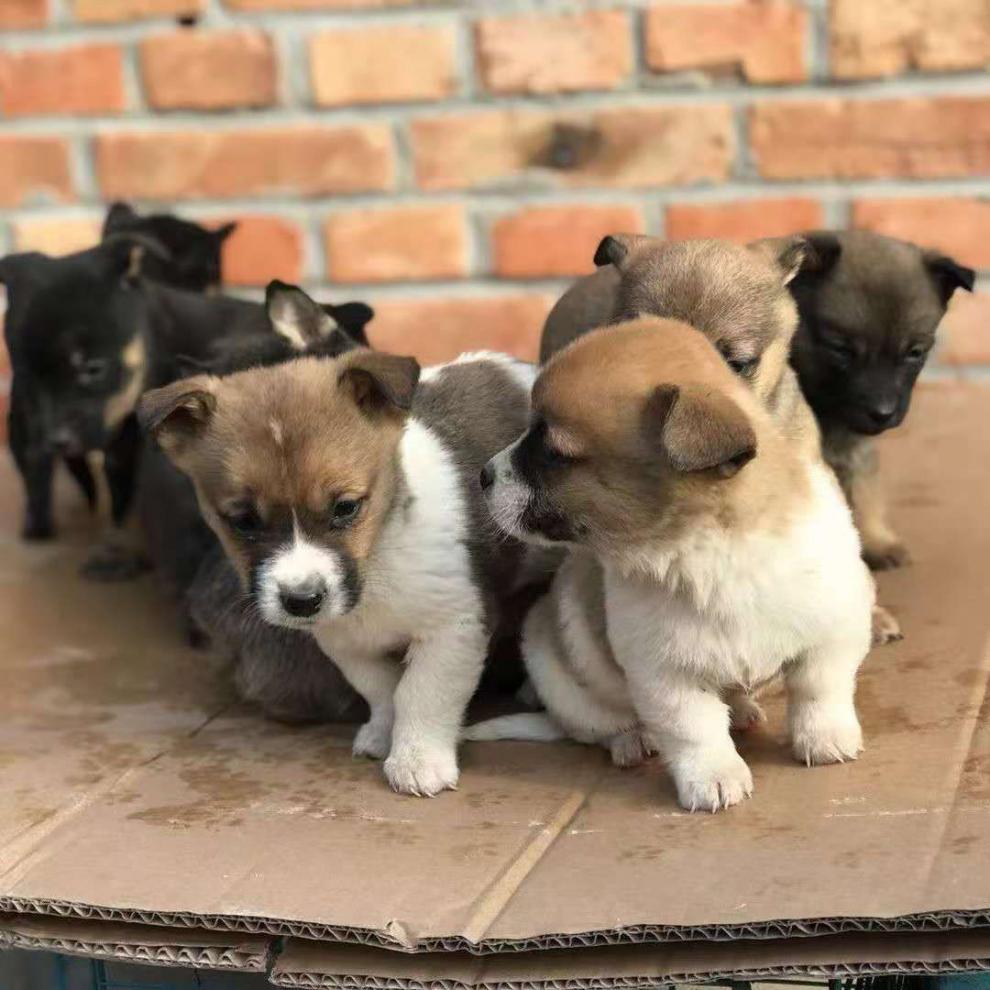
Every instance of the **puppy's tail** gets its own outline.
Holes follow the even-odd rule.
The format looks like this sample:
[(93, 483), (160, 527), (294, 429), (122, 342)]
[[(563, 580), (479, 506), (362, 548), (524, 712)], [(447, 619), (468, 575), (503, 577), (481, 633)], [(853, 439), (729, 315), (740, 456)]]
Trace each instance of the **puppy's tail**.
[(544, 712), (537, 713), (521, 713), (497, 717), (468, 726), (463, 730), (461, 738), (470, 741), (520, 740), (549, 742), (567, 738), (566, 733)]

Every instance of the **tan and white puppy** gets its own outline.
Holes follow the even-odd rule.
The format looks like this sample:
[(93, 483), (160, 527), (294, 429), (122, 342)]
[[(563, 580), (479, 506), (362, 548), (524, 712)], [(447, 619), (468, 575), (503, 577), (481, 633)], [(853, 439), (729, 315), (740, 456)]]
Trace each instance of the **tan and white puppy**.
[(486, 466), (482, 482), (493, 515), (508, 534), (535, 542), (564, 542), (574, 548), (548, 594), (531, 612), (524, 627), (523, 652), (530, 678), (549, 714), (513, 716), (472, 727), (467, 738), (544, 738), (558, 733), (609, 746), (617, 763), (633, 763), (655, 745), (669, 765), (683, 807), (712, 811), (738, 803), (752, 791), (752, 775), (730, 739), (730, 699), (748, 708), (747, 693), (783, 672), (787, 682), (791, 739), (795, 757), (811, 765), (856, 758), (863, 741), (854, 706), (855, 675), (870, 646), (873, 587), (846, 502), (816, 443), (781, 427), (699, 331), (676, 321), (644, 318), (584, 335), (550, 361), (535, 384), (530, 428)]
[(175, 463), (193, 479), (202, 512), (236, 566), (262, 617), (274, 625), (309, 631), (370, 706), (370, 719), (355, 736), (354, 754), (385, 759), (385, 776), (396, 791), (428, 796), (458, 784), (457, 743), (466, 706), (479, 681), (501, 598), (516, 589), (528, 550), (522, 543), (504, 538), (487, 514), (477, 481), (483, 464), (525, 428), (534, 369), (501, 355), (479, 354), (421, 373), (415, 360), (361, 349), (333, 359), (305, 358), (222, 377), (198, 376), (145, 395), (139, 417)]

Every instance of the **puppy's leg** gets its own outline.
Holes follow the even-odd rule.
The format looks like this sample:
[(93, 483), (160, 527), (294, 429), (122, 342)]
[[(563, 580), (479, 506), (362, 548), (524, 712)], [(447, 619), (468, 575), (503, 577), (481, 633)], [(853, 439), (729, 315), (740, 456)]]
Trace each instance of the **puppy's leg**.
[(766, 721), (766, 715), (753, 693), (740, 688), (729, 692), (725, 699), (730, 708), (730, 724), (732, 729), (739, 731), (746, 731)]
[(466, 708), (481, 678), (489, 639), (480, 621), (466, 618), (457, 624), (447, 625), (412, 643), (406, 656), (406, 667), (395, 693), (395, 719), (391, 750), (384, 766), (386, 776), (394, 791), (420, 796), (432, 796), (443, 790), (456, 788), (459, 776), (456, 750)]
[(54, 535), (51, 504), (54, 457), (42, 439), (34, 434), (38, 431), (32, 425), (32, 416), (19, 395), (18, 381), (15, 375), (8, 418), (8, 434), (11, 451), (25, 487), (26, 507), (22, 536), (26, 540), (47, 540)]
[(810, 766), (856, 759), (863, 747), (863, 739), (854, 704), (856, 673), (865, 652), (860, 644), (844, 639), (830, 642), (812, 650), (789, 667), (786, 674), (790, 731), (795, 758)]
[(886, 502), (880, 477), (878, 460), (873, 442), (864, 440), (844, 480), (844, 484), (862, 544), (864, 560), (872, 570), (882, 570), (900, 567), (909, 562), (910, 556), (906, 547), (891, 527), (887, 519)]
[(389, 657), (374, 653), (345, 648), (334, 642), (332, 655), (335, 662), (347, 681), (366, 701), (370, 710), (370, 719), (357, 731), (351, 751), (355, 757), (368, 757), (381, 760), (387, 757), (392, 745), (393, 728), (395, 711), (394, 698), (402, 673), (399, 664)]
[(904, 638), (899, 622), (889, 610), (882, 606), (874, 604), (871, 617), (872, 646), (884, 645)]

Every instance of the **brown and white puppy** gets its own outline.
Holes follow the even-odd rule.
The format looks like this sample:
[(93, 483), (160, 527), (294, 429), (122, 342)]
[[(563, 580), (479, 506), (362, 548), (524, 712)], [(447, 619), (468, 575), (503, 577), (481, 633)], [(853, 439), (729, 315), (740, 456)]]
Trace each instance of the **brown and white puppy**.
[(792, 361), (804, 392), (820, 424), (825, 456), (837, 474), (855, 515), (867, 563), (876, 570), (897, 567), (909, 560), (907, 549), (888, 523), (873, 437), (900, 424), (907, 413), (915, 382), (934, 344), (937, 327), (956, 288), (973, 289), (975, 273), (942, 254), (866, 231), (806, 233), (808, 248), (801, 270), (790, 286), (799, 308), (800, 322), (793, 346)]
[(508, 534), (535, 542), (562, 542), (574, 548), (547, 596), (529, 613), (523, 633), (523, 659), (548, 715), (510, 716), (471, 728), (467, 738), (545, 738), (557, 733), (609, 746), (617, 763), (628, 764), (656, 746), (669, 765), (683, 807), (714, 811), (738, 803), (752, 791), (752, 776), (730, 739), (730, 698), (786, 674), (792, 747), (797, 760), (813, 765), (856, 758), (863, 744), (854, 705), (855, 675), (870, 646), (873, 587), (846, 502), (816, 443), (781, 427), (699, 331), (675, 321), (644, 318), (586, 334), (551, 360), (534, 384), (532, 421), (523, 436), (489, 463), (481, 480), (493, 515)]
[(523, 544), (503, 537), (489, 518), (478, 488), (480, 467), (526, 426), (534, 369), (501, 355), (476, 354), (422, 373), (415, 360), (361, 349), (331, 360), (306, 358), (223, 377), (199, 376), (150, 393), (141, 402), (140, 417), (175, 463), (192, 478), (203, 514), (236, 566), (262, 617), (273, 625), (309, 631), (370, 706), (371, 716), (355, 737), (354, 754), (385, 758), (385, 775), (396, 791), (427, 796), (457, 785), (456, 749), (465, 708), (479, 681), (501, 598), (517, 589), (527, 551)]

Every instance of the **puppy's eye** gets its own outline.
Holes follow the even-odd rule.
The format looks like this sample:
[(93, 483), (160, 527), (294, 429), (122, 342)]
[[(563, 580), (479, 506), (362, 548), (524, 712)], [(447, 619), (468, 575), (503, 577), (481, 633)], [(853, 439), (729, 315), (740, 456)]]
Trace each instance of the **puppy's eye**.
[(920, 343), (911, 346), (904, 356), (906, 361), (917, 362), (924, 360), (928, 353), (928, 346)]
[(254, 506), (238, 506), (223, 515), (224, 520), (231, 529), (239, 535), (247, 537), (257, 534), (263, 527), (263, 521)]
[(359, 514), (364, 501), (363, 498), (342, 498), (335, 501), (330, 512), (330, 520), (333, 527), (339, 529), (345, 528), (352, 524)]
[(726, 357), (726, 361), (733, 372), (742, 376), (748, 376), (755, 370), (759, 362), (759, 358), (739, 359), (735, 359)]
[(103, 359), (90, 359), (85, 361), (79, 369), (77, 378), (80, 384), (87, 386), (93, 386), (98, 384), (106, 378), (108, 370), (108, 362)]

